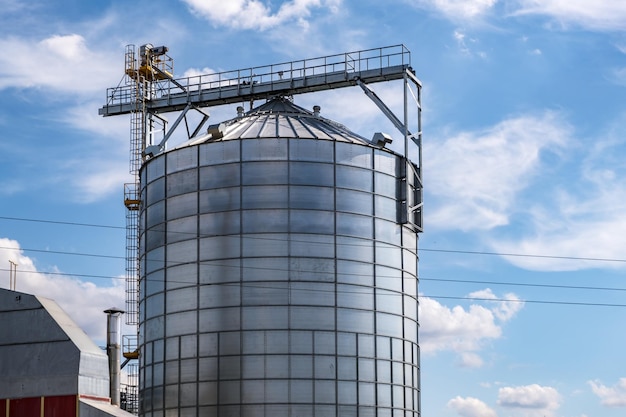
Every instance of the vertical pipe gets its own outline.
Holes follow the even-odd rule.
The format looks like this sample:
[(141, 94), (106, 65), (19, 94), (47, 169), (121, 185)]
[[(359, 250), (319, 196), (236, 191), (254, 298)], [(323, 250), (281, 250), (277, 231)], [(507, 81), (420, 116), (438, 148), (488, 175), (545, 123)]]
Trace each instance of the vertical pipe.
[(404, 133), (403, 131), (404, 139), (404, 155), (405, 159), (409, 160), (409, 131), (408, 126), (409, 122), (408, 109), (408, 98), (407, 89), (409, 88), (408, 81), (407, 69), (403, 74), (403, 82), (404, 86), (403, 90), (404, 110), (403, 116), (404, 118)]
[(18, 264), (10, 260), (9, 259), (10, 267), (10, 284), (9, 289), (13, 291), (16, 291), (16, 280), (17, 268)]
[(121, 335), (121, 315), (125, 311), (115, 308), (111, 308), (103, 312), (107, 314), (107, 353), (109, 361), (110, 391), (111, 404), (120, 407), (120, 376), (121, 370), (120, 361), (121, 349), (120, 345)]

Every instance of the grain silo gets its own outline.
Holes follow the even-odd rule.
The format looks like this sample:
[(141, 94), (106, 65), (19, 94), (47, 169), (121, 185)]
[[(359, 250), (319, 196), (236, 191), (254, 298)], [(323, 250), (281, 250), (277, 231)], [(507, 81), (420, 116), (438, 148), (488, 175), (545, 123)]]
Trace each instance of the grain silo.
[[(232, 119), (208, 127), (206, 134), (194, 134), (189, 141), (167, 151), (162, 143), (145, 143), (137, 188), (139, 288), (138, 295), (140, 416), (325, 416), (419, 416), (420, 385), (417, 306), (417, 234), (421, 229), (421, 195), (420, 164), (407, 159), (409, 139), (420, 142), (365, 85), (369, 76), (378, 81), (401, 78), (392, 75), (397, 68), (381, 59), (382, 65), (372, 65), (360, 52), (338, 57), (360, 65), (335, 71), (324, 56), (324, 89), (359, 84), (404, 133), (405, 154), (386, 149), (390, 136), (376, 132), (371, 140), (355, 134), (342, 125), (323, 117), (317, 105), (311, 112), (293, 103), (292, 93), (315, 91), (315, 71), (288, 72), (272, 65), (265, 80), (250, 77), (230, 85), (221, 78), (215, 87), (188, 88), (190, 81), (175, 80), (176, 87), (187, 91), (187, 112), (193, 91), (220, 89), (218, 103), (250, 98), (265, 102), (245, 113), (240, 106)], [(184, 92), (168, 93), (164, 107), (183, 99)], [(402, 62), (402, 76), (407, 84), (408, 63)], [(341, 77), (334, 87), (332, 79), (337, 71)], [(374, 58), (382, 56), (377, 48)]]

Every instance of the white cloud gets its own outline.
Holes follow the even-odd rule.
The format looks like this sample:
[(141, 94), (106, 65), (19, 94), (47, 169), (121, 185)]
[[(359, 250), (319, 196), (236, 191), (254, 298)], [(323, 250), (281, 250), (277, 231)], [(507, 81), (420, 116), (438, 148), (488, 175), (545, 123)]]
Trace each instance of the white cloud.
[[(492, 310), (497, 319), (503, 322), (510, 320), (512, 318), (523, 308), (524, 304), (514, 293), (507, 293), (500, 299), (493, 293), (491, 289), (487, 288), (488, 289), (473, 292), (468, 295), (471, 298), (494, 300), (494, 307)], [(498, 301), (503, 300), (505, 301)]]
[[(81, 105), (64, 107), (58, 116), (57, 120), (64, 123), (73, 129), (77, 129), (100, 137), (99, 141), (102, 147), (107, 148), (118, 146), (122, 144), (126, 145), (129, 143), (130, 127), (130, 120), (128, 115), (124, 116), (104, 117), (98, 114), (98, 109), (105, 104), (103, 96), (102, 100), (94, 99), (90, 101), (84, 101), (79, 104)], [(106, 137), (106, 140), (101, 139)]]
[(71, 93), (90, 94), (95, 92), (102, 93), (108, 87), (112, 80), (119, 80), (121, 73), (120, 68), (113, 65), (101, 65), (107, 63), (123, 60), (120, 54), (116, 57), (100, 51), (95, 52), (89, 48), (85, 39), (79, 34), (55, 35), (41, 40), (36, 40), (14, 37), (0, 38), (0, 48), (3, 52), (0, 56), (0, 89), (13, 88), (43, 88), (65, 93)]
[(0, 7), (3, 13), (8, 15), (9, 14), (22, 11), (30, 8), (37, 7), (31, 4), (18, 0), (0, 0)]
[[(17, 241), (5, 238), (0, 238), (0, 265), (8, 265), (9, 260), (18, 264), (16, 278), (16, 291), (23, 292), (55, 300), (83, 330), (96, 342), (106, 341), (106, 316), (102, 311), (113, 306), (123, 307), (125, 294), (124, 281), (120, 279), (113, 280), (113, 286), (98, 286), (93, 283), (66, 276), (61, 273), (50, 274), (39, 272), (32, 259), (24, 254)], [(7, 282), (3, 280), (0, 284), (3, 288), (8, 288)]]
[(616, 123), (617, 127), (605, 137), (591, 141), (593, 144), (587, 147), (583, 162), (568, 173), (570, 180), (559, 188), (552, 189), (548, 199), (544, 199), (542, 205), (536, 203), (530, 204), (525, 214), (526, 223), (524, 236), (516, 236), (491, 242), (495, 251), (502, 253), (557, 256), (564, 258), (506, 257), (512, 264), (528, 269), (561, 271), (591, 268), (624, 268), (624, 262), (595, 261), (592, 259), (623, 259), (623, 248), (626, 244), (626, 220), (623, 215), (626, 210), (626, 186), (622, 180), (626, 174), (626, 168), (619, 157), (626, 141), (623, 135), (622, 120)]
[(63, 36), (55, 35), (40, 42), (41, 47), (51, 53), (59, 56), (69, 61), (79, 62), (83, 56), (86, 56), (89, 52), (86, 47), (84, 38), (81, 35), (74, 34)]
[(75, 184), (75, 192), (71, 198), (78, 203), (85, 204), (92, 203), (112, 194), (117, 194), (122, 195), (124, 183), (133, 183), (133, 177), (129, 175), (129, 162), (125, 161), (116, 161), (112, 162), (100, 160), (90, 160), (93, 164), (89, 166), (78, 176), (73, 176), (71, 182)]
[(430, 353), (441, 350), (450, 350), (458, 352), (478, 350), (482, 342), (487, 339), (496, 339), (501, 336), (502, 330), (495, 322), (493, 312), (483, 306), (473, 305), (467, 310), (460, 306), (449, 308), (428, 297), (420, 297), (420, 318), (421, 348), (424, 353)]
[[(127, 118), (103, 118), (97, 114), (97, 108), (104, 104), (106, 88), (116, 84), (123, 74), (123, 48), (115, 52), (115, 56), (99, 48), (91, 46), (81, 34), (74, 33), (63, 35), (54, 35), (41, 39), (22, 37), (0, 37), (0, 47), (4, 51), (0, 58), (0, 89), (30, 89), (44, 102), (55, 102), (54, 110), (37, 116), (44, 126), (61, 122), (73, 129), (90, 134), (77, 135), (73, 142), (67, 130), (56, 142), (62, 143), (63, 151), (62, 157), (37, 162), (40, 174), (45, 173), (31, 183), (30, 187), (46, 187), (59, 182), (72, 186), (63, 188), (69, 193), (75, 193), (68, 198), (83, 203), (91, 202), (115, 191), (120, 193), (123, 182), (128, 181), (128, 159), (129, 127)], [(27, 181), (18, 176), (1, 193), (17, 193), (25, 189), (23, 183)], [(71, 93), (72, 107), (65, 101)], [(103, 21), (98, 21), (93, 26), (101, 25)], [(119, 65), (110, 64), (118, 61)]]
[(483, 51), (476, 51), (475, 48), (479, 43), (479, 42), (476, 38), (470, 37), (463, 31), (460, 29), (456, 29), (453, 33), (453, 37), (458, 46), (459, 50), (464, 56), (471, 57), (476, 56), (483, 59), (487, 58), (487, 53)]
[(465, 368), (480, 368), (484, 365), (484, 361), (478, 354), (471, 352), (464, 352), (460, 355), (459, 366)]
[(616, 68), (611, 71), (609, 75), (611, 81), (618, 85), (622, 86), (626, 86), (626, 67), (621, 67), (623, 68)]
[[(498, 0), (418, 0), (418, 5), (438, 11), (448, 18), (456, 20), (462, 19), (463, 20), (471, 19), (479, 17), (485, 14), (496, 4)], [(413, 1), (411, 4), (415, 4)]]
[[(215, 81), (213, 75), (219, 72), (209, 67), (205, 67), (201, 69), (195, 68), (189, 68), (183, 73), (182, 78), (193, 78), (194, 81), (190, 81), (190, 85), (194, 84), (195, 79), (206, 75), (209, 79), (209, 81)], [(196, 81), (199, 83), (202, 81)]]
[(463, 54), (467, 55), (471, 54), (471, 52), (467, 45), (466, 40), (466, 34), (458, 29), (453, 32), (453, 36), (460, 50)]
[(508, 408), (523, 409), (528, 417), (533, 416), (551, 416), (560, 406), (561, 397), (557, 390), (553, 387), (541, 386), (537, 384), (514, 387), (504, 387), (499, 389), (497, 402), (500, 406)]
[(621, 378), (612, 388), (604, 385), (598, 381), (588, 381), (594, 394), (600, 398), (602, 405), (609, 407), (626, 407), (626, 378)]
[(515, 13), (517, 15), (534, 14), (532, 15), (547, 15), (563, 25), (574, 24), (587, 29), (603, 31), (622, 31), (626, 24), (626, 3), (622, 1), (608, 0), (518, 0), (519, 8)]
[[(483, 365), (482, 359), (476, 352), (483, 348), (486, 341), (500, 338), (502, 334), (502, 325), (512, 318), (515, 313), (524, 306), (521, 302), (507, 307), (494, 303), (491, 309), (477, 304), (472, 304), (467, 310), (460, 306), (449, 308), (428, 297), (420, 297), (420, 326), (421, 348), (424, 353), (431, 353), (446, 350), (455, 352), (459, 354), (459, 364), (464, 367), (479, 367)], [(493, 299), (497, 298), (489, 289), (474, 294), (485, 296), (481, 298)], [(518, 298), (513, 294), (507, 294), (512, 299)]]
[(79, 106), (64, 109), (63, 113), (59, 120), (74, 129), (78, 129), (81, 133), (78, 137), (86, 137), (81, 143), (75, 143), (68, 147), (62, 164), (56, 164), (49, 180), (73, 185), (68, 190), (71, 199), (82, 204), (94, 202), (113, 193), (121, 194), (124, 182), (132, 182), (132, 178), (129, 174), (129, 167), (130, 129), (128, 116), (112, 117), (105, 118), (97, 114), (97, 108), (104, 103), (94, 101), (83, 103)]
[(546, 112), (537, 116), (522, 116), (505, 120), (487, 129), (453, 134), (439, 140), (432, 140), (425, 143), (424, 153), (428, 155), (424, 162), (425, 168), (429, 174), (429, 192), (434, 195), (427, 212), (427, 221), (430, 226), (442, 229), (487, 230), (507, 224), (518, 193), (529, 185), (541, 163), (541, 151), (560, 148), (569, 134), (569, 128), (554, 112)]
[(472, 397), (463, 398), (458, 396), (449, 401), (447, 404), (448, 407), (454, 409), (461, 417), (497, 417), (497, 413), (486, 404), (480, 400)]
[(189, 91), (196, 91), (200, 88), (213, 88), (219, 86), (226, 86), (233, 85), (239, 82), (240, 77), (244, 77), (235, 71), (222, 73), (211, 68), (205, 67), (201, 69), (195, 68), (188, 68), (183, 74), (181, 78), (185, 78), (187, 80), (182, 81)]
[(283, 2), (277, 11), (272, 10), (271, 3), (259, 0), (231, 0), (227, 2), (219, 0), (183, 0), (192, 11), (216, 25), (225, 26), (241, 29), (250, 29), (265, 30), (285, 23), (296, 22), (303, 27), (307, 27), (308, 23), (306, 19), (310, 16), (313, 9), (326, 9), (332, 13), (336, 12), (342, 0), (295, 0)]

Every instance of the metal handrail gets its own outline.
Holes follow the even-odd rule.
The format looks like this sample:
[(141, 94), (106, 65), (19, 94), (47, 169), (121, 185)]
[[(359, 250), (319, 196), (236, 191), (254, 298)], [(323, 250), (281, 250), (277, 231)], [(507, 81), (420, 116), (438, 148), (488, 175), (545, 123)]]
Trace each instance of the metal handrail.
[[(154, 99), (174, 94), (186, 93), (190, 95), (199, 94), (205, 90), (223, 89), (262, 83), (278, 84), (296, 79), (315, 76), (325, 76), (332, 73), (344, 72), (348, 74), (363, 71), (388, 68), (394, 66), (410, 66), (410, 52), (404, 44), (363, 50), (308, 59), (292, 61), (275, 64), (179, 78), (175, 78), (173, 83), (165, 79), (155, 93)], [(132, 88), (128, 86), (119, 86), (107, 89), (107, 105), (121, 105), (129, 103), (134, 100)]]

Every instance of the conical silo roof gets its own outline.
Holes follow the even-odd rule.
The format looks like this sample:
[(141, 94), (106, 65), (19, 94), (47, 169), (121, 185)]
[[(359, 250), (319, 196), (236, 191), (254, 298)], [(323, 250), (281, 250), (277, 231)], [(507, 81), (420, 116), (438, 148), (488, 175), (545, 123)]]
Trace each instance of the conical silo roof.
[[(367, 139), (351, 131), (343, 125), (326, 118), (321, 117), (318, 112), (313, 112), (300, 107), (285, 97), (278, 97), (267, 102), (238, 117), (223, 123), (223, 136), (216, 139), (209, 137), (205, 141), (221, 141), (237, 139), (276, 138), (297, 138), (331, 140), (362, 144), (372, 144)], [(195, 143), (204, 142), (195, 139)]]

